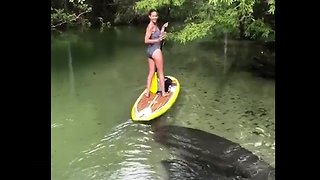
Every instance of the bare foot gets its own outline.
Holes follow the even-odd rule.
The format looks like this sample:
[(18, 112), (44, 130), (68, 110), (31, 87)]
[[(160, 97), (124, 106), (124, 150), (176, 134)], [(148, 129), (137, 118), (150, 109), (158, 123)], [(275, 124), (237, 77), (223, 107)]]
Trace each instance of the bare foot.
[(165, 97), (169, 95), (170, 94), (166, 92), (162, 92), (162, 97)]
[(145, 95), (146, 98), (149, 98), (150, 96), (150, 92), (146, 92)]

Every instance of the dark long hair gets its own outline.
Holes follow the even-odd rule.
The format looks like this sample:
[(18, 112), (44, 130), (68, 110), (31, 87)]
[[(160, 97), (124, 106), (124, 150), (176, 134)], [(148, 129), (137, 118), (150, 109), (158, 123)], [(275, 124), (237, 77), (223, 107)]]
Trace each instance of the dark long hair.
[(148, 13), (149, 17), (150, 16), (152, 12), (159, 12), (155, 9), (150, 9)]

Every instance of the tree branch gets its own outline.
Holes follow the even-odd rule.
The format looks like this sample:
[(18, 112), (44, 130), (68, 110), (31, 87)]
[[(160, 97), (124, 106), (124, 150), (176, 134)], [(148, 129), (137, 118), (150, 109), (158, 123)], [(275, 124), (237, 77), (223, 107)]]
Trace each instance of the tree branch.
[(57, 26), (61, 26), (61, 25), (69, 22), (76, 21), (79, 17), (80, 19), (80, 16), (86, 13), (90, 12), (92, 11), (88, 10), (86, 11), (85, 11), (79, 14), (73, 19), (69, 20), (71, 21), (66, 21), (59, 23), (55, 25), (52, 25), (51, 28), (56, 28)]

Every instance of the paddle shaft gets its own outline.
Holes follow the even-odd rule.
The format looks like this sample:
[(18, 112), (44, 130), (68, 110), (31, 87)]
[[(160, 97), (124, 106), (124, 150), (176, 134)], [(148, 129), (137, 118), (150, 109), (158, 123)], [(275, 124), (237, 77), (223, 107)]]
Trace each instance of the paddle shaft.
[[(165, 41), (166, 40), (162, 40), (161, 42), (160, 49), (162, 51)], [(166, 28), (168, 27), (164, 27), (164, 32), (166, 32)], [(157, 72), (157, 68), (155, 68), (155, 72)]]

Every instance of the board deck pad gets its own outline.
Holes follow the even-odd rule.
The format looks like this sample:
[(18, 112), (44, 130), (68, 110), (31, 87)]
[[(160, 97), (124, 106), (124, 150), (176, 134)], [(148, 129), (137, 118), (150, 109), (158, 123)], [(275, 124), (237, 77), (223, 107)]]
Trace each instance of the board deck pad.
[[(168, 92), (168, 95), (164, 97), (161, 94), (161, 92), (155, 93), (150, 92), (150, 96), (149, 97), (143, 96), (138, 103), (137, 108), (138, 112), (148, 107), (152, 103), (151, 107), (152, 111), (153, 112), (157, 110), (166, 104), (171, 97), (173, 93), (174, 92)], [(176, 86), (175, 82), (174, 84), (173, 82), (171, 86)]]

